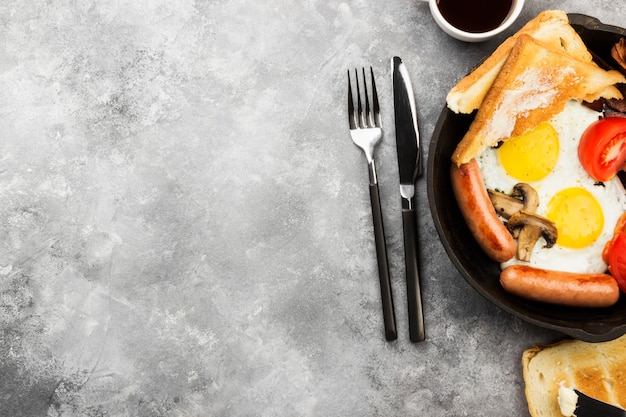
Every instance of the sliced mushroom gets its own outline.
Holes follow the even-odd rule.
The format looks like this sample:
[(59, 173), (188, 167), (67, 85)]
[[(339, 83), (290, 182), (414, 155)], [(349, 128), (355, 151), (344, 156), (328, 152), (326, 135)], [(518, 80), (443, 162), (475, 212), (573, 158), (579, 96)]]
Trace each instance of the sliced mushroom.
[(612, 47), (611, 51), (611, 55), (615, 60), (622, 68), (622, 69), (626, 70), (626, 41), (624, 38), (620, 38), (620, 40)]
[(492, 204), (497, 213), (503, 218), (508, 219), (515, 213), (523, 209), (523, 202), (519, 199), (500, 192), (494, 190), (488, 189), (488, 193)]
[[(611, 109), (614, 113), (618, 113), (621, 114), (626, 113), (626, 100), (622, 99), (611, 98), (606, 100), (607, 107), (609, 107), (609, 111), (611, 111)], [(604, 116), (607, 117), (609, 116)]]
[(535, 212), (539, 204), (539, 199), (537, 191), (533, 187), (528, 184), (524, 183), (517, 183), (513, 189), (512, 196), (520, 198), (524, 201), (523, 211), (524, 210), (531, 212)]
[(530, 258), (533, 249), (540, 237), (543, 237), (546, 243), (544, 247), (549, 248), (555, 245), (558, 234), (555, 224), (548, 219), (537, 214), (524, 210), (520, 210), (509, 218), (507, 225), (508, 230), (515, 236), (517, 235), (518, 243), (516, 256), (519, 260), (529, 262)]
[(510, 195), (492, 190), (488, 190), (489, 197), (497, 213), (504, 218), (508, 219), (520, 210), (525, 210), (529, 212), (533, 212), (537, 209), (539, 202), (538, 194), (534, 188), (525, 183), (519, 183), (514, 186), (511, 196)]

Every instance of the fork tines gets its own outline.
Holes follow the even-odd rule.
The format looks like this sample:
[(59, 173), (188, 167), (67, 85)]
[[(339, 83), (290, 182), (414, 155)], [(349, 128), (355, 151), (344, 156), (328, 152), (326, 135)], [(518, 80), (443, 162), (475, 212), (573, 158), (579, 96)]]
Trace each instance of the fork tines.
[(358, 70), (354, 70), (356, 82), (357, 108), (355, 113), (353, 101), (353, 95), (349, 70), (347, 71), (348, 75), (348, 106), (350, 129), (380, 127), (381, 125), (379, 104), (374, 76), (372, 67), (370, 67), (370, 72), (372, 96), (372, 107), (370, 110), (370, 104), (367, 85), (365, 68), (362, 68), (362, 84), (364, 93), (365, 111), (363, 111), (361, 92)]

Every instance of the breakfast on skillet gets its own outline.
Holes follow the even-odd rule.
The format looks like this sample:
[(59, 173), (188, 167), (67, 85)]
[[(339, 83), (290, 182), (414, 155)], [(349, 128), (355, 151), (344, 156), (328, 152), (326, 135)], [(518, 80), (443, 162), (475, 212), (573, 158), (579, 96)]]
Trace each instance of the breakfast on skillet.
[[(447, 96), (447, 106), (456, 113), (476, 114), (469, 128), (453, 152), (451, 164), (451, 185), (461, 212), (472, 234), (485, 253), (501, 266), (500, 281), (506, 291), (530, 300), (577, 307), (609, 307), (618, 301), (621, 290), (626, 292), (626, 192), (618, 173), (624, 169), (626, 161), (626, 118), (613, 115), (626, 110), (624, 98), (620, 89), (626, 82), (626, 77), (618, 70), (600, 68), (563, 11), (544, 11), (504, 42), (479, 66), (457, 84)], [(621, 51), (624, 45), (615, 45), (613, 55), (618, 64), (624, 55)], [(608, 105), (621, 110), (608, 112)]]

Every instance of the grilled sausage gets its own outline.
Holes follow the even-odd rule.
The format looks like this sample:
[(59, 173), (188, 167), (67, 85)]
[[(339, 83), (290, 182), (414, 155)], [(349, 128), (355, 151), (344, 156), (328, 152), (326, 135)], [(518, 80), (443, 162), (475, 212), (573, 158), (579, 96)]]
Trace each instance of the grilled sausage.
[(516, 255), (516, 244), (514, 239), (498, 216), (492, 204), (483, 181), (478, 163), (473, 159), (460, 167), (452, 162), (451, 173), (452, 188), (462, 214), (472, 234), (485, 253), (493, 260), (497, 262), (504, 262)]
[(500, 283), (506, 291), (524, 298), (536, 301), (576, 307), (607, 307), (616, 303), (620, 295), (619, 288), (614, 278), (606, 274), (585, 274), (557, 271), (553, 271), (522, 265), (513, 265), (504, 269), (500, 275)]

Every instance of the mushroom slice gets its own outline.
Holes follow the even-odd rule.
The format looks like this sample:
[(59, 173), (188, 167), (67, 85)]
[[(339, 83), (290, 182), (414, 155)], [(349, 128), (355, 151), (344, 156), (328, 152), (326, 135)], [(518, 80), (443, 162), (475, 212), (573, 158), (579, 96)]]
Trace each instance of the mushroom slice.
[(518, 183), (513, 188), (512, 194), (508, 195), (504, 193), (493, 190), (488, 190), (488, 193), (493, 206), (497, 213), (504, 218), (508, 219), (520, 210), (524, 210), (529, 212), (533, 212), (537, 209), (539, 202), (538, 194), (534, 188), (528, 184), (524, 183)]
[(611, 51), (611, 55), (615, 60), (622, 68), (626, 70), (626, 41), (624, 38), (620, 38), (620, 40), (612, 47)]
[(513, 188), (512, 196), (520, 198), (524, 201), (523, 210), (531, 212), (535, 212), (539, 204), (539, 199), (537, 191), (533, 187), (528, 184), (524, 183), (517, 183)]
[(497, 213), (503, 218), (508, 219), (515, 213), (523, 209), (523, 202), (519, 199), (501, 192), (489, 189), (487, 190), (492, 204)]
[(548, 219), (537, 214), (524, 210), (520, 210), (509, 218), (507, 225), (508, 230), (518, 238), (516, 257), (522, 261), (529, 262), (532, 251), (539, 238), (543, 237), (546, 243), (544, 247), (549, 248), (555, 245), (558, 234), (557, 229), (554, 223)]

